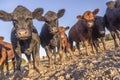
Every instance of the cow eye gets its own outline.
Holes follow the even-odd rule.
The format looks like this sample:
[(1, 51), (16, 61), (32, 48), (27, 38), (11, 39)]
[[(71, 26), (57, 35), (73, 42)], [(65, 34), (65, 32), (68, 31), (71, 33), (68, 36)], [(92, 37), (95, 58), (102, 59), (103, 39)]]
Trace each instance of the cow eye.
[(25, 21), (27, 22), (32, 20), (32, 18), (27, 18)]

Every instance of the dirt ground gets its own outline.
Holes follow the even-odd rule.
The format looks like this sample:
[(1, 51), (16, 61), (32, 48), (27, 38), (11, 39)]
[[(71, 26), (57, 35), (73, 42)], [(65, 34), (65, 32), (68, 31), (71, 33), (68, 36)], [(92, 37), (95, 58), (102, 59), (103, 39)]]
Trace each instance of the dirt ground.
[[(107, 47), (107, 51), (99, 53), (95, 55), (89, 56), (82, 55), (78, 56), (77, 54), (77, 58), (74, 60), (68, 60), (61, 65), (56, 65), (51, 68), (48, 64), (48, 60), (47, 59), (41, 60), (41, 66), (39, 68), (39, 72), (36, 72), (38, 71), (31, 69), (28, 73), (28, 66), (27, 64), (23, 66), (22, 67), (21, 77), (20, 80), (120, 80), (120, 48), (119, 48), (115, 50), (114, 48), (113, 41), (109, 41), (107, 42), (106, 43)], [(15, 73), (11, 70), (10, 75), (5, 77), (5, 80), (14, 80)]]

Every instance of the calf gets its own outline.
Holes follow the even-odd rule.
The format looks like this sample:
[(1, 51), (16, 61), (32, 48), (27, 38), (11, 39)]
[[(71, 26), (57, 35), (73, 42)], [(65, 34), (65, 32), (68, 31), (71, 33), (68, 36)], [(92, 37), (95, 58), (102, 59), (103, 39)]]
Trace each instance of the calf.
[(68, 25), (67, 27), (60, 26), (59, 29), (60, 34), (61, 38), (61, 43), (62, 49), (66, 54), (68, 52), (69, 53), (68, 56), (69, 54), (71, 58), (74, 59), (75, 58), (70, 48), (70, 45), (66, 34), (65, 31), (69, 29)]
[[(12, 60), (13, 65), (14, 69), (15, 72), (15, 65), (14, 56), (14, 52), (11, 44), (2, 40), (4, 40), (4, 37), (0, 36), (0, 48), (1, 46), (0, 53), (0, 67), (3, 68), (5, 62), (7, 70), (7, 76), (9, 73), (9, 69), (8, 60), (9, 60), (13, 59)], [(3, 70), (2, 68), (1, 70)]]
[(93, 44), (97, 52), (98, 52), (98, 48), (99, 46), (99, 50), (100, 48), (99, 44), (98, 39), (100, 39), (103, 45), (104, 50), (106, 50), (105, 43), (105, 25), (103, 17), (99, 16), (95, 16), (95, 20), (94, 25), (92, 29), (92, 34)]
[[(61, 51), (60, 53), (61, 49), (61, 41), (60, 34), (58, 28), (58, 19), (64, 15), (65, 10), (63, 9), (62, 9), (57, 12), (59, 13), (56, 13), (52, 11), (48, 11), (45, 15), (46, 16), (38, 17), (38, 20), (43, 21), (45, 21), (45, 24), (44, 24), (40, 33), (41, 44), (44, 49), (45, 47), (45, 50), (49, 59), (50, 64), (54, 64), (56, 59), (56, 61), (57, 61), (61, 59), (62, 55)], [(57, 51), (56, 49), (57, 47)]]
[(92, 28), (94, 24), (94, 18), (97, 13), (98, 13), (99, 9), (95, 9), (93, 12), (89, 11), (87, 11), (82, 15), (84, 16), (78, 16), (77, 18), (81, 19), (79, 20), (78, 20), (76, 24), (73, 26), (72, 27), (69, 32), (69, 39), (71, 46), (72, 51), (73, 49), (73, 41), (75, 41), (78, 45), (79, 47), (79, 42), (82, 41), (83, 41), (84, 44), (86, 48), (87, 55), (91, 54), (90, 53), (89, 49), (88, 48), (89, 41), (90, 43), (92, 39)]
[(33, 64), (34, 68), (37, 66), (39, 66), (39, 60), (40, 62), (39, 55), (40, 42), (39, 38), (38, 33), (36, 29), (33, 25), (32, 19), (35, 19), (39, 14), (39, 16), (43, 13), (43, 9), (42, 8), (38, 8), (34, 10), (34, 12), (29, 11), (28, 9), (23, 6), (20, 6), (20, 5), (15, 8), (15, 9), (12, 13), (8, 13), (4, 11), (1, 10), (0, 13), (0, 19), (4, 20), (5, 21), (12, 21), (14, 26), (13, 26), (11, 34), (11, 40), (15, 56), (16, 60), (16, 71), (17, 75), (21, 75), (17, 72), (20, 72), (21, 68), (21, 61), (22, 63), (21, 53), (25, 53), (25, 55), (26, 55), (29, 62), (31, 61), (31, 58), (30, 57), (32, 52), (33, 58)]
[[(106, 27), (110, 32), (112, 37), (113, 37), (115, 48), (119, 47), (118, 46), (118, 44), (116, 40), (116, 34), (120, 42), (120, 22), (119, 24), (120, 20), (120, 7), (117, 5), (116, 4), (114, 1), (110, 1), (106, 3), (107, 7), (106, 12), (104, 16), (105, 23)], [(115, 5), (116, 5), (116, 6), (115, 7)], [(118, 6), (118, 7), (117, 8), (117, 6)]]

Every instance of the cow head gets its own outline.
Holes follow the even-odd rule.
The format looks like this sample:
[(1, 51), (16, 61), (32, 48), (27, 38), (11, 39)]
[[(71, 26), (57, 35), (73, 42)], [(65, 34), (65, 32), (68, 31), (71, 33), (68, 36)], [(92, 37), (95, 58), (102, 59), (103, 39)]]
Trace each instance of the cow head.
[(43, 9), (41, 8), (35, 9), (35, 11), (33, 12), (30, 11), (26, 8), (22, 6), (17, 6), (13, 12), (12, 13), (8, 13), (4, 11), (0, 11), (0, 19), (4, 20), (5, 21), (12, 21), (14, 26), (14, 30), (15, 28), (17, 38), (22, 39), (26, 39), (30, 37), (32, 35), (33, 25), (32, 19), (36, 18), (39, 14), (39, 16), (43, 13)]
[(115, 8), (115, 1), (110, 1), (106, 3), (106, 6), (111, 9)]
[(98, 30), (100, 34), (105, 34), (105, 25), (103, 17), (97, 16), (95, 18), (95, 25)]
[(93, 26), (94, 24), (94, 19), (95, 15), (99, 12), (99, 9), (95, 9), (93, 12), (89, 11), (86, 11), (82, 16), (78, 15), (80, 16), (77, 16), (78, 20), (82, 20), (81, 19), (86, 21), (87, 24), (86, 24), (89, 28)]
[(38, 20), (43, 21), (45, 21), (45, 23), (48, 27), (50, 31), (50, 33), (54, 34), (54, 33), (58, 32), (58, 19), (64, 15), (65, 10), (63, 9), (60, 10), (56, 13), (52, 11), (48, 11), (44, 16), (38, 18)]
[(66, 36), (65, 31), (69, 29), (69, 26), (65, 27), (61, 26), (59, 27), (59, 31), (62, 39), (63, 38)]

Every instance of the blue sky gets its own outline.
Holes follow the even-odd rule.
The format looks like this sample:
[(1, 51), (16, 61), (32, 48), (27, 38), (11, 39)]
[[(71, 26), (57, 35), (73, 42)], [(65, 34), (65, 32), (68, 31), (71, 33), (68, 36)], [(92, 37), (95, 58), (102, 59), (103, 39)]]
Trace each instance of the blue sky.
[[(0, 10), (3, 10), (10, 13), (19, 5), (22, 5), (26, 7), (31, 11), (32, 11), (37, 8), (39, 7), (44, 9), (44, 13), (43, 15), (48, 11), (50, 10), (53, 11), (57, 12), (59, 9), (63, 9), (63, 7), (66, 11), (65, 10), (65, 15), (59, 19), (59, 25), (62, 26), (70, 26), (70, 27), (74, 25), (76, 22), (77, 21), (76, 16), (78, 15), (82, 15), (86, 10), (90, 10), (92, 11), (97, 8), (101, 9), (100, 10), (98, 14), (96, 15), (103, 16), (105, 14), (106, 6), (107, 5), (105, 5), (107, 1), (110, 1), (108, 0), (0, 0)], [(1, 20), (0, 21), (0, 36), (4, 36), (5, 37), (5, 41), (10, 42), (10, 35), (12, 27), (13, 27), (12, 22), (5, 22)], [(44, 24), (44, 22), (40, 22), (36, 20), (33, 20), (34, 25), (37, 29), (39, 33), (40, 33), (42, 25)], [(45, 53), (43, 48), (40, 48), (40, 54), (42, 55), (46, 55), (46, 53)], [(68, 31), (65, 33), (68, 33), (69, 29)]]

